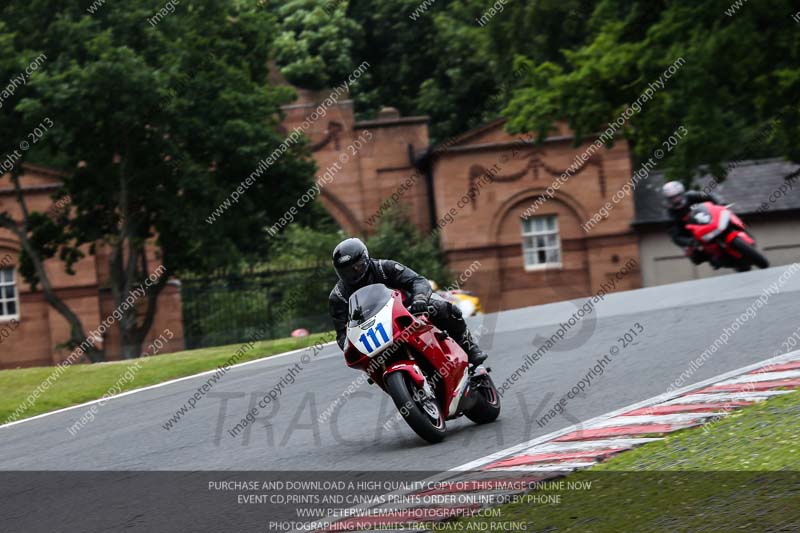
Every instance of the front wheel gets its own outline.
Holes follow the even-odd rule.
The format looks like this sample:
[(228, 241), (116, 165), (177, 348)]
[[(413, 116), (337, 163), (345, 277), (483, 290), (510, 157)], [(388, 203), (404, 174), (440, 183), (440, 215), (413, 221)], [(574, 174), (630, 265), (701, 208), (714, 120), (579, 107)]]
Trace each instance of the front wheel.
[(464, 413), (467, 418), (478, 424), (484, 424), (492, 422), (497, 419), (500, 413), (500, 402), (499, 395), (492, 380), (488, 374), (475, 379), (471, 393), (477, 395), (476, 404)]
[(742, 255), (742, 259), (748, 263), (763, 269), (769, 268), (769, 262), (763, 254), (740, 238), (736, 237), (730, 244), (731, 248), (735, 250)]
[(400, 413), (412, 430), (425, 440), (431, 443), (441, 442), (446, 437), (446, 427), (444, 417), (435, 399), (426, 398), (423, 393), (405, 372), (399, 371), (390, 374), (387, 378), (386, 383), (388, 391)]

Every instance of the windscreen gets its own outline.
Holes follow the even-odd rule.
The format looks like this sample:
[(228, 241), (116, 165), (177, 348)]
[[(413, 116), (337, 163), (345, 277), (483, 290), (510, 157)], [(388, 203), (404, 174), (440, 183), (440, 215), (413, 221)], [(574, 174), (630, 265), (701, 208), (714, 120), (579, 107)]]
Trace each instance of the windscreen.
[(349, 300), (349, 310), (350, 326), (358, 325), (376, 314), (390, 299), (392, 295), (392, 291), (382, 284), (373, 284), (362, 288), (352, 294)]
[(707, 224), (712, 221), (712, 216), (707, 206), (703, 203), (704, 204), (696, 204), (692, 207), (690, 212), (689, 217), (690, 222), (703, 225)]

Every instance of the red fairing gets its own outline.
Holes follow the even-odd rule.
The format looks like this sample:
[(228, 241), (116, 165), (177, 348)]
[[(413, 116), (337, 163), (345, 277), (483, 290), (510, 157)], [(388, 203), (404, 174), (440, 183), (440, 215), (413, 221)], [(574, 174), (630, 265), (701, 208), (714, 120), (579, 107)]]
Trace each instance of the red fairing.
[(441, 408), (446, 414), (450, 405), (462, 392), (460, 386), (468, 366), (468, 359), (466, 354), (454, 340), (433, 326), (426, 316), (414, 317), (404, 306), (402, 293), (393, 290), (392, 299), (393, 344), (377, 355), (369, 357), (361, 353), (348, 341), (345, 352), (346, 361), (349, 366), (366, 372), (375, 383), (385, 389), (385, 378), (393, 372), (406, 372), (420, 388), (426, 380), (421, 370), (423, 366), (433, 370), (433, 376), (428, 375), (428, 383), (432, 388), (441, 392)]
[(726, 254), (738, 259), (742, 257), (740, 253), (728, 246), (734, 239), (739, 238), (748, 244), (753, 245), (756, 241), (745, 231), (746, 227), (742, 220), (727, 207), (709, 202), (701, 204), (687, 216), (689, 222), (685, 226), (693, 235), (696, 241), (700, 242), (708, 253), (714, 256)]
[(384, 380), (391, 372), (403, 371), (410, 375), (415, 384), (420, 387), (424, 386), (425, 378), (420, 369), (412, 360), (399, 360), (388, 365), (383, 375)]

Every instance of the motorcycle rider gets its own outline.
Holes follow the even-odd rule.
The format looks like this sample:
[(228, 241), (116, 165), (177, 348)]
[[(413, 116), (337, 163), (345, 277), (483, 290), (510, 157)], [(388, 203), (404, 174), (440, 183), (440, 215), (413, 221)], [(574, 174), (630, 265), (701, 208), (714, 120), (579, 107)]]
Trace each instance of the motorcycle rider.
[(721, 206), (724, 202), (718, 195), (701, 191), (686, 191), (684, 185), (678, 181), (671, 181), (662, 186), (662, 192), (667, 202), (667, 210), (672, 223), (668, 231), (670, 236), (675, 244), (687, 250), (690, 260), (697, 265), (707, 261), (716, 269), (725, 266), (723, 258), (711, 256), (700, 246), (696, 243), (692, 233), (686, 227), (686, 218), (692, 206), (699, 203), (710, 202)]
[(348, 304), (350, 296), (359, 289), (370, 284), (381, 283), (392, 289), (403, 290), (411, 300), (409, 310), (413, 315), (428, 313), (431, 322), (440, 329), (447, 332), (467, 353), (470, 364), (477, 366), (487, 358), (487, 354), (481, 350), (469, 331), (459, 308), (436, 295), (432, 295), (432, 290), (429, 281), (409, 268), (395, 261), (380, 259), (371, 259), (364, 243), (359, 238), (349, 238), (338, 244), (333, 253), (333, 265), (339, 279), (329, 296), (329, 309), (333, 320), (339, 346), (344, 351), (348, 318)]

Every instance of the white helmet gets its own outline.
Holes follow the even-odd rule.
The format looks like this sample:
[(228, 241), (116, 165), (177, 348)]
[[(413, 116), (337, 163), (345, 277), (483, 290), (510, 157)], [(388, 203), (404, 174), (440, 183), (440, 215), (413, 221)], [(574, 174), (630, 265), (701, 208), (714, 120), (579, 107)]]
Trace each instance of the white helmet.
[(682, 208), (686, 205), (685, 188), (681, 182), (677, 181), (671, 181), (662, 186), (662, 193), (666, 198), (670, 208), (678, 209)]

